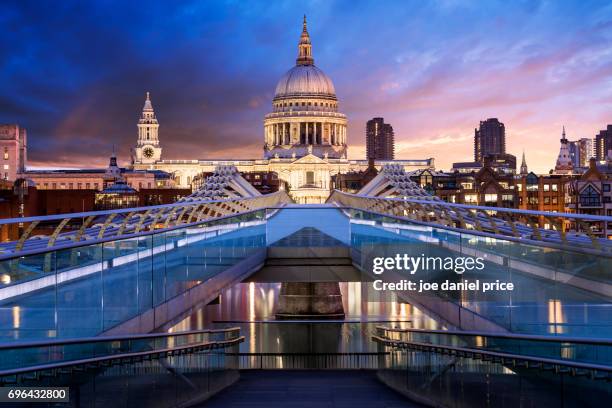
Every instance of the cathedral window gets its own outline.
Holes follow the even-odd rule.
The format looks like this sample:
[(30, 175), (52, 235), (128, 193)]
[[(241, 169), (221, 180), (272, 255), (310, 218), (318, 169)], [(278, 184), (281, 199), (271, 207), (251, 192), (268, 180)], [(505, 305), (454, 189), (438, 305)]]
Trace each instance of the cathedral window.
[(310, 171), (307, 171), (306, 174), (306, 184), (309, 185), (314, 185), (314, 172)]

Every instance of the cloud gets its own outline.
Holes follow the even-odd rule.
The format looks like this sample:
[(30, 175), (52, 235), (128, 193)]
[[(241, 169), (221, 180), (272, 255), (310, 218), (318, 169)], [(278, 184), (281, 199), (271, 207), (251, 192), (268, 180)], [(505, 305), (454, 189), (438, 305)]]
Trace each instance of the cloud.
[(530, 167), (546, 172), (554, 163), (558, 150), (559, 128), (564, 124), (575, 137), (591, 137), (610, 121), (612, 77), (612, 8), (605, 2), (594, 2), (587, 8), (571, 2), (493, 2), (481, 3), (450, 0), (432, 2), (299, 2), (186, 2), (178, 5), (162, 2), (82, 2), (76, 3), (4, 2), (0, 7), (0, 76), (0, 122), (17, 123), (28, 128), (32, 163), (65, 165), (105, 165), (113, 143), (125, 163), (136, 138), (136, 125), (146, 90), (151, 92), (160, 124), (160, 137), (166, 158), (218, 158), (259, 156), (263, 136), (262, 121), (270, 106), (276, 81), (294, 62), (303, 13), (308, 15), (316, 63), (334, 80), (342, 109), (349, 117), (350, 156), (363, 158), (365, 121), (375, 116), (382, 116), (395, 127), (398, 157), (436, 157), (438, 168), (449, 168), (453, 161), (471, 160), (473, 128), (482, 120), (494, 116), (506, 123), (508, 150), (518, 156), (525, 147)]

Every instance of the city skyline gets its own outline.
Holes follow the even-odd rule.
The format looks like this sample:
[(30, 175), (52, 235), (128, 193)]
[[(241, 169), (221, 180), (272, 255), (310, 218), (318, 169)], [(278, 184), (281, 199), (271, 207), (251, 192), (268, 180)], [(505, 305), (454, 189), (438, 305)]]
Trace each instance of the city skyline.
[[(453, 162), (471, 159), (473, 133), (479, 122), (493, 116), (506, 124), (507, 152), (519, 156), (524, 148), (530, 169), (543, 174), (555, 165), (562, 125), (566, 126), (568, 139), (592, 138), (609, 123), (612, 48), (608, 45), (612, 35), (612, 8), (604, 2), (551, 4), (532, 2), (505, 8), (497, 1), (472, 5), (458, 1), (439, 1), (425, 5), (396, 3), (359, 3), (354, 11), (348, 2), (263, 3), (187, 5), (167, 11), (162, 5), (114, 7), (95, 5), (55, 6), (2, 5), (0, 15), (9, 28), (0, 48), (5, 63), (0, 67), (0, 77), (6, 85), (0, 92), (0, 123), (16, 123), (28, 129), (30, 164), (60, 166), (105, 165), (113, 143), (117, 146), (121, 162), (126, 162), (137, 137), (136, 124), (144, 95), (149, 90), (160, 122), (160, 137), (166, 158), (261, 158), (262, 117), (271, 103), (273, 86), (295, 57), (296, 27), (305, 12), (320, 66), (334, 79), (342, 110), (348, 115), (349, 158), (365, 158), (365, 124), (370, 117), (381, 116), (394, 125), (397, 159), (435, 157), (437, 168), (448, 169)], [(390, 22), (375, 31), (375, 20), (384, 14)], [(486, 30), (493, 30), (491, 36), (481, 36)]]

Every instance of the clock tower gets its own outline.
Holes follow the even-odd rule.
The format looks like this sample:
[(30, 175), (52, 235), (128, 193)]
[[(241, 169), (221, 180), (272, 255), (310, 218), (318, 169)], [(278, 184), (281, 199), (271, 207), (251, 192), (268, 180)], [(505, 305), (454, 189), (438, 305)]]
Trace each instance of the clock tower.
[(147, 92), (142, 114), (137, 124), (138, 130), (138, 139), (136, 147), (133, 150), (132, 160), (134, 164), (152, 164), (161, 160), (161, 148), (159, 144), (158, 134), (159, 124), (156, 118), (151, 101), (149, 92)]

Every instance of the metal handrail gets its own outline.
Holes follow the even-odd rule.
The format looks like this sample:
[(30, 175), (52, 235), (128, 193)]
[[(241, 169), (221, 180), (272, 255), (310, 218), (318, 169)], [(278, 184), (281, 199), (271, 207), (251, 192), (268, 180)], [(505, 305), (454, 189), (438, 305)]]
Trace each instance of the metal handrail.
[(551, 336), (524, 334), (510, 333), (483, 332), (475, 331), (445, 330), (435, 330), (408, 328), (391, 328), (383, 326), (377, 326), (376, 329), (391, 332), (403, 333), (407, 332), (423, 334), (461, 335), (468, 336), (478, 336), (492, 338), (499, 338), (520, 340), (535, 341), (560, 342), (587, 344), (612, 346), (612, 339), (602, 338), (569, 337), (565, 336)]
[(185, 201), (152, 206), (146, 206), (120, 209), (96, 211), (92, 211), (76, 213), (69, 213), (44, 216), (35, 216), (19, 218), (10, 218), (0, 219), (0, 225), (10, 224), (25, 223), (36, 221), (42, 222), (58, 220), (62, 220), (68, 218), (74, 219), (81, 218), (86, 218), (90, 216), (95, 216), (95, 217), (113, 214), (128, 214), (132, 212), (138, 212), (161, 209), (208, 204), (213, 204), (233, 202), (250, 201), (263, 197), (270, 198), (276, 195), (284, 195), (284, 192), (275, 192), (265, 196), (257, 197), (236, 198), (216, 200)]
[[(90, 244), (106, 238), (117, 240), (142, 235), (147, 232), (169, 231), (178, 227), (184, 227), (221, 219), (226, 217), (243, 215), (272, 206), (284, 204), (290, 200), (286, 192), (281, 191), (267, 195), (223, 200), (203, 200), (184, 201), (167, 205), (67, 214), (39, 217), (15, 218), (0, 221), (0, 226), (14, 224), (22, 226), (29, 224), (21, 234), (19, 240), (0, 243), (0, 259), (6, 259), (27, 254), (31, 251), (35, 253), (47, 252), (60, 248), (70, 248), (81, 243)], [(54, 221), (52, 235), (32, 236), (35, 228)], [(63, 231), (71, 221), (81, 222), (80, 228)], [(126, 216), (121, 218), (117, 214)]]
[[(589, 363), (576, 362), (565, 360), (516, 354), (462, 347), (407, 341), (390, 340), (379, 336), (373, 336), (372, 340), (389, 347), (420, 350), (442, 354), (446, 354), (475, 359), (486, 360), (485, 356), (492, 360), (499, 359), (499, 363), (511, 362), (516, 366), (518, 362), (527, 363), (526, 368), (544, 368), (545, 365), (553, 366), (557, 372), (560, 367), (564, 367), (576, 370), (585, 370), (593, 372), (592, 378), (601, 379), (594, 375), (598, 372), (603, 372), (607, 373), (606, 378), (612, 375), (612, 366)], [(572, 371), (572, 375), (578, 375), (579, 373)], [(529, 364), (535, 364), (530, 367)]]
[(135, 340), (153, 338), (161, 338), (185, 336), (212, 333), (226, 333), (240, 331), (240, 327), (233, 327), (222, 329), (208, 329), (187, 331), (172, 333), (149, 333), (130, 335), (104, 336), (77, 338), (60, 339), (52, 340), (44, 340), (29, 342), (7, 343), (0, 343), (0, 350), (41, 347), (48, 347), (66, 345), (88, 343), (92, 343)]
[[(103, 238), (77, 241), (70, 241), (69, 243), (58, 245), (51, 247), (44, 247), (33, 250), (23, 250), (19, 252), (0, 252), (0, 261), (32, 255), (87, 246), (109, 242), (160, 234), (204, 224), (221, 221), (237, 217), (251, 214), (269, 209), (269, 207), (259, 208), (244, 212), (231, 214), (212, 219), (208, 219), (169, 227), (143, 231), (135, 233), (124, 234), (120, 236), (111, 236)], [(278, 207), (279, 209), (284, 207)]]
[(522, 215), (541, 216), (549, 217), (553, 216), (586, 220), (593, 221), (599, 221), (612, 222), (612, 216), (603, 216), (587, 214), (583, 214), (556, 212), (551, 212), (532, 210), (526, 210), (502, 207), (494, 207), (452, 203), (440, 200), (421, 200), (409, 198), (385, 197), (385, 198), (356, 194), (345, 193), (339, 190), (334, 190), (331, 194), (340, 194), (346, 196), (371, 200), (381, 200), (393, 202), (412, 203), (430, 205), (434, 204), (452, 208), (458, 208), (468, 210), (493, 211), (510, 213)]
[[(498, 207), (474, 206), (449, 203), (434, 197), (430, 200), (417, 198), (384, 198), (351, 194), (335, 190), (326, 201), (341, 206), (413, 223), (454, 231), (524, 242), (559, 244), (564, 249), (579, 247), (588, 250), (594, 250), (599, 254), (612, 253), (612, 241), (594, 235), (592, 231), (585, 226), (589, 221), (612, 222), (612, 217), (583, 214), (575, 214), (522, 210)], [(573, 222), (586, 232), (566, 231), (565, 226)], [(556, 229), (545, 229), (539, 226), (540, 217), (546, 219)]]
[(45, 371), (54, 370), (71, 367), (95, 365), (102, 365), (102, 363), (111, 362), (117, 360), (122, 364), (124, 359), (135, 359), (150, 356), (158, 357), (172, 355), (183, 352), (195, 352), (203, 350), (209, 350), (226, 347), (240, 343), (245, 340), (244, 335), (233, 339), (194, 344), (170, 348), (127, 353), (115, 354), (104, 356), (84, 359), (59, 362), (0, 371), (0, 383), (2, 378), (12, 376), (41, 371)]

